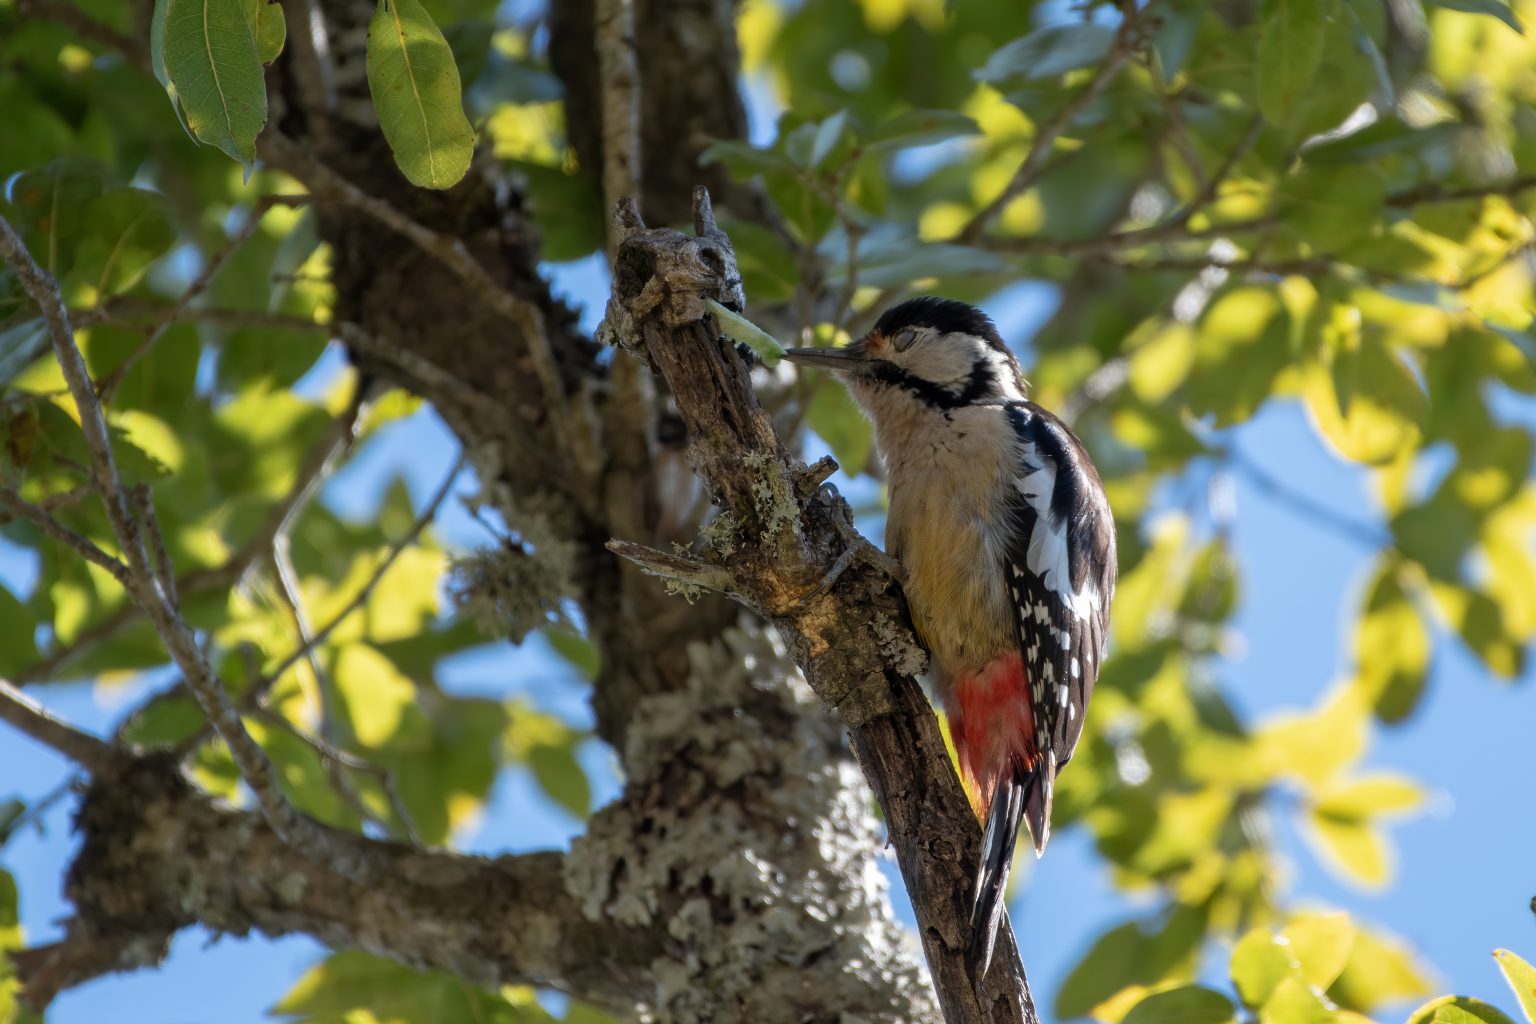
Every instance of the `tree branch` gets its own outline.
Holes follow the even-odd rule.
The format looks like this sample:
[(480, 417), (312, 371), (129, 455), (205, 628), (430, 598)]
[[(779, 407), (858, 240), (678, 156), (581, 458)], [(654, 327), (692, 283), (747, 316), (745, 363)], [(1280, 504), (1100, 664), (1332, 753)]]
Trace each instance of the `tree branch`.
[(369, 949), (415, 967), (443, 969), (481, 985), (524, 984), (549, 985), (616, 1008), (630, 1009), (655, 989), (649, 964), (664, 952), (664, 936), (619, 924), (588, 922), (562, 880), (563, 856), (543, 852), (491, 859), (417, 850), (402, 845), (350, 837), (367, 852), (351, 875), (334, 872), (297, 852), (257, 815), (221, 807), (191, 788), (169, 757), (139, 759), (92, 779), (76, 819), (82, 849), (68, 876), (66, 895), (76, 908), (64, 941), (14, 956), (26, 999), (41, 1007), (60, 989), (110, 971), (155, 965), (164, 954), (169, 935), (198, 921), (224, 934), (309, 934), (331, 947)]
[(56, 716), (6, 680), (0, 678), (0, 719), (73, 761), (94, 772), (110, 771), (118, 762), (120, 753), (107, 743), (76, 728)]
[(740, 601), (774, 621), (814, 691), (840, 714), (861, 766), (881, 806), (912, 902), (938, 996), (949, 1024), (1037, 1020), (1012, 933), (1004, 935), (991, 971), (982, 980), (969, 952), (968, 904), (971, 868), (979, 853), (980, 829), (950, 763), (931, 709), (913, 677), (926, 660), (902, 621), (902, 604), (887, 577), (859, 561), (850, 562), (831, 588), (819, 593), (821, 581), (844, 550), (846, 529), (832, 520), (847, 515), (846, 504), (805, 498), (804, 479), (810, 472), (783, 449), (752, 389), (746, 366), (720, 334), (704, 298), (738, 309), (742, 303), (729, 240), (715, 224), (706, 193), (696, 195), (695, 238), (665, 229), (643, 230), (632, 206), (623, 213), (630, 230), (620, 247), (605, 329), (625, 347), (644, 352), (670, 387), (689, 432), (689, 459), (734, 522), (730, 563)]
[[(620, 198), (638, 194), (640, 166), (639, 75), (635, 49), (635, 21), (634, 0), (596, 0), (596, 46), (599, 69), (603, 147), (602, 187), (606, 210), (611, 209)], [(608, 247), (610, 262), (616, 250), (617, 237), (609, 219)]]

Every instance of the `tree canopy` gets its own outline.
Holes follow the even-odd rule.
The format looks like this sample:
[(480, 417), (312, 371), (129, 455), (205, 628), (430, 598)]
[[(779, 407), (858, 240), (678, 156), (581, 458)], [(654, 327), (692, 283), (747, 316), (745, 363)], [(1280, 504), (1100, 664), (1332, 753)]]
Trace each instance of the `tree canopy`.
[[(1536, 494), (1529, 398), (1536, 393), (1536, 54), (1525, 5), (1493, 0), (1156, 0), (1068, 5), (987, 0), (568, 0), (547, 4), (481, 0), (0, 0), (0, 570), (0, 661), (0, 718), (75, 761), (81, 792), (0, 804), (0, 844), (73, 800), (82, 841), (65, 889), (77, 916), (41, 947), (14, 923), (28, 896), (0, 871), (0, 1019), (33, 1020), (57, 992), (106, 972), (157, 964), (178, 929), (313, 935), (336, 951), (272, 1000), (274, 1016), (299, 1021), (714, 1019), (969, 1019), (942, 896), (922, 889), (976, 840), (919, 853), (897, 792), (877, 791), (924, 764), (879, 761), (921, 662), (891, 586), (819, 489), (830, 450), (860, 528), (878, 527), (884, 499), (868, 426), (835, 380), (775, 364), (774, 343), (844, 344), (898, 297), (935, 292), (984, 304), (1020, 280), (1050, 288), (1049, 317), (1021, 350), (1033, 399), (1067, 417), (1095, 455), (1119, 524), (1120, 575), (1110, 651), (1072, 769), (1060, 777), (1055, 828), (1080, 830), (1138, 911), (1087, 948), (1058, 991), (1037, 992), (1048, 1017), (1132, 1024), (1350, 1024), (1412, 1012), (1410, 1024), (1505, 1024), (1498, 1000), (1536, 1024), (1536, 969), (1509, 950), (1494, 954), (1514, 993), (1435, 998), (1431, 971), (1400, 938), (1290, 890), (1268, 822), (1295, 824), (1330, 871), (1353, 886), (1390, 884), (1390, 823), (1427, 802), (1418, 780), (1371, 764), (1369, 734), (1416, 718), (1446, 649), (1464, 650), (1491, 680), (1520, 681), (1536, 629)], [(1343, 678), (1297, 681), (1298, 713), (1251, 720), (1235, 701), (1234, 620), (1247, 579), (1215, 481), (1237, 476), (1377, 553), (1362, 592), (1341, 596)], [(1296, 405), (1333, 456), (1370, 474), (1370, 500), (1345, 517), (1235, 443), (1243, 424), (1277, 404)], [(463, 452), (425, 501), (398, 480), (363, 514), (338, 512), (325, 482), (430, 409)], [(482, 860), (447, 853), (514, 769), (588, 827), (569, 852)], [(502, 691), (469, 695), (441, 683), (446, 658), (541, 636), (591, 699), (590, 722)], [(877, 800), (901, 857), (939, 997), (877, 883)], [(45, 715), (53, 692), (85, 681), (128, 694), (116, 732), (95, 738)], [(548, 278), (573, 262), (617, 267), (604, 326), (589, 332)], [(580, 751), (596, 740), (618, 760), (624, 793), (598, 809)], [(478, 546), (447, 544), (433, 519), (459, 503), (482, 523)], [(744, 343), (689, 363), (689, 330)], [(847, 549), (825, 595), (789, 600)], [(213, 851), (235, 857), (251, 888), (221, 883)], [(658, 240), (667, 224), (698, 232), (696, 247)], [(690, 305), (679, 281), (712, 289), (712, 307)], [(537, 1000), (542, 989), (575, 997), (558, 1015)], [(921, 806), (956, 810), (949, 781)], [(816, 634), (834, 608), (854, 630)], [(1525, 780), (1489, 780), (1515, 800)]]

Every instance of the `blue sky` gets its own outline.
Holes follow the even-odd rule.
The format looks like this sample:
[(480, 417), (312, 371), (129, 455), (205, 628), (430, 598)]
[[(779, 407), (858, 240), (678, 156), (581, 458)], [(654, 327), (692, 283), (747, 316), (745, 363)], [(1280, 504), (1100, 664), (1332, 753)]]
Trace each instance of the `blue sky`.
[[(1403, 727), (1376, 731), (1365, 765), (1398, 770), (1421, 779), (1432, 795), (1427, 811), (1394, 829), (1397, 881), (1382, 892), (1360, 892), (1327, 873), (1289, 821), (1279, 818), (1276, 839), (1290, 870), (1286, 892), (1294, 902), (1342, 907), (1405, 938), (1432, 964), (1444, 988), (1508, 1002), (1489, 953), (1501, 945), (1536, 956), (1536, 923), (1526, 905), (1536, 890), (1536, 815), (1528, 791), (1536, 772), (1536, 691), (1528, 679), (1512, 684), (1491, 681), (1453, 640), (1441, 637), (1428, 696), (1419, 713)], [(1373, 551), (1277, 504), (1238, 477), (1233, 538), (1245, 589), (1236, 622), (1245, 649), (1219, 673), (1232, 699), (1250, 716), (1314, 704), (1347, 670), (1345, 640)], [(214, 1019), (232, 1024), (255, 1021), (322, 952), (309, 940), (216, 940), (196, 930), (180, 936), (165, 969), (98, 980), (62, 995), (49, 1016), (57, 1024), (173, 1024)], [(1116, 890), (1082, 829), (1067, 829), (1020, 885), (1011, 913), (1035, 986), (1047, 1000), (1094, 937), (1135, 911), (1137, 901)], [(1239, 448), (1311, 497), (1346, 515), (1369, 516), (1365, 473), (1325, 452), (1294, 403), (1276, 402), (1234, 433)], [(418, 503), (423, 502), (454, 454), (454, 440), (435, 417), (428, 412), (384, 430), (330, 483), (323, 498), (340, 513), (365, 513), (391, 479), (403, 473)], [(581, 725), (588, 720), (584, 689), (564, 663), (536, 638), (518, 649), (496, 644), (453, 659), (444, 672), (445, 685), (462, 692), (526, 695)], [(462, 840), (468, 850), (503, 852), (564, 845), (581, 825), (543, 797), (526, 772), (512, 768), (501, 779), (481, 823)], [(0, 858), (21, 884), (23, 925), (32, 941), (47, 941), (68, 909), (59, 895), (61, 871), (71, 853), (66, 801), (45, 818), (46, 833), (18, 835)], [(67, 769), (60, 759), (13, 733), (0, 733), (0, 799), (14, 792), (31, 799), (53, 790)], [(105, 731), (120, 716), (133, 688), (96, 691), (84, 684), (38, 690), (54, 710), (87, 727)], [(1029, 363), (1025, 339), (1048, 311), (1049, 291), (1023, 284), (1004, 291), (988, 306)], [(589, 263), (559, 268), (557, 283), (586, 305), (589, 327), (604, 293), (602, 268)], [(592, 742), (583, 752), (599, 801), (618, 790), (610, 756)], [(483, 543), (483, 531), (451, 502), (439, 535), (457, 546)], [(0, 548), (0, 580), (21, 587), (36, 575), (27, 558)], [(332, 354), (305, 384), (317, 388), (340, 362)], [(1536, 408), (1510, 405), (1508, 412), (1529, 420)]]

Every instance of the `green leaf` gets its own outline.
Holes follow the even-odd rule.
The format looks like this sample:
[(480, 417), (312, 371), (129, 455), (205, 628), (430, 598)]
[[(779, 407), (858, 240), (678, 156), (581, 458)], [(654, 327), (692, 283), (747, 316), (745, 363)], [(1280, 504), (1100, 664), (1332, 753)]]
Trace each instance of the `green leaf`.
[(1000, 254), (979, 248), (950, 244), (926, 244), (911, 238), (892, 237), (879, 243), (861, 249), (858, 285), (866, 287), (898, 287), (923, 278), (966, 278), (1000, 272), (1006, 268), (1008, 262)]
[(786, 170), (792, 166), (783, 154), (771, 149), (759, 148), (747, 142), (732, 140), (717, 140), (704, 149), (700, 156), (700, 164), (706, 165), (721, 163), (739, 180), (745, 180), (757, 174), (775, 170)]
[(585, 820), (591, 809), (590, 785), (584, 770), (576, 756), (576, 744), (581, 738), (573, 733), (567, 737), (569, 742), (558, 744), (538, 744), (528, 751), (528, 763), (541, 789), (552, 799), (579, 820)]
[(125, 188), (106, 192), (92, 201), (86, 209), (85, 220), (88, 228), (77, 249), (73, 277), (92, 286), (101, 299), (132, 289), (153, 261), (170, 249), (177, 235), (167, 213), (163, 196), (143, 189)]
[(1417, 784), (1407, 777), (1383, 772), (1345, 781), (1334, 781), (1319, 792), (1315, 806), (1317, 813), (1343, 821), (1359, 820), (1404, 813), (1418, 808), (1423, 802), (1423, 792)]
[(1368, 60), (1383, 104), (1387, 109), (1396, 110), (1398, 103), (1396, 87), (1384, 55), (1370, 32), (1362, 22), (1354, 5), (1346, 1), (1342, 5), (1350, 19), (1352, 37), (1356, 47)]
[(817, 382), (808, 403), (806, 414), (807, 425), (826, 442), (842, 470), (850, 476), (858, 475), (866, 467), (872, 448), (872, 429), (868, 420), (853, 402), (843, 384), (824, 373)]
[(0, 389), (4, 387), (50, 350), (51, 342), (46, 321), (40, 316), (22, 320), (0, 331)]
[(975, 73), (977, 80), (993, 83), (1019, 78), (1031, 80), (1055, 77), (1070, 71), (1096, 64), (1107, 55), (1114, 41), (1115, 31), (1111, 27), (1095, 22), (1046, 26), (1009, 43), (994, 52), (982, 68)]
[(1311, 987), (1299, 973), (1283, 979), (1261, 1009), (1258, 1018), (1259, 1024), (1329, 1024), (1337, 1019), (1336, 1011), (1315, 988)]
[(1523, 24), (1509, 5), (1501, 0), (1431, 0), (1439, 7), (1462, 12), (1492, 16), (1503, 22), (1518, 33), (1523, 34)]
[(18, 176), (11, 186), (11, 204), (14, 211), (6, 214), (15, 221), (32, 256), (43, 268), (58, 278), (64, 277), (72, 268), (78, 243), (89, 227), (84, 214), (91, 203), (104, 189), (106, 174), (100, 166), (91, 161), (64, 158)]
[(1371, 702), (1378, 718), (1387, 722), (1401, 721), (1416, 707), (1425, 687), (1430, 661), (1432, 641), (1427, 625), (1402, 584), (1400, 567), (1393, 559), (1384, 560), (1367, 591), (1365, 606), (1355, 630), (1354, 645), (1356, 679)]
[(336, 687), (343, 697), (347, 718), (358, 744), (366, 748), (419, 748), (426, 740), (429, 728), (416, 702), (417, 688), (386, 658), (369, 646), (354, 644), (342, 649), (336, 657), (333, 673)]
[(1349, 347), (1336, 349), (1331, 356), (1331, 366), (1318, 365), (1307, 373), (1304, 396), (1312, 425), (1340, 456), (1369, 465), (1389, 462), (1406, 449), (1416, 448), (1429, 412), (1429, 400), (1411, 372), (1378, 334), (1370, 333), (1352, 340)]
[(1186, 384), (1189, 405), (1196, 414), (1214, 414), (1218, 426), (1228, 426), (1251, 417), (1272, 392), (1275, 379), (1291, 360), (1289, 317), (1272, 289), (1243, 285), (1223, 294), (1206, 310), (1199, 327), (1194, 364)]
[(1369, 822), (1338, 819), (1313, 812), (1309, 816), (1310, 834), (1325, 862), (1342, 878), (1368, 888), (1379, 888), (1389, 880), (1391, 873), (1390, 856), (1386, 840), (1380, 829)]
[(811, 169), (819, 169), (832, 154), (844, 136), (848, 120), (847, 109), (838, 111), (825, 119), (817, 126), (809, 157), (808, 164)]
[(421, 187), (444, 189), (456, 184), (468, 172), (475, 146), (475, 133), (463, 111), (461, 82), (450, 46), (420, 0), (381, 0), (370, 22), (366, 55), (367, 77), (382, 129), (399, 167), (410, 182)]
[(0, 585), (0, 677), (9, 676), (36, 660), (37, 652), (35, 641), (36, 621), (24, 604), (4, 585)]
[(1138, 1002), (1123, 1019), (1122, 1024), (1224, 1024), (1235, 1017), (1235, 1008), (1227, 997), (1209, 988), (1191, 985), (1155, 993)]
[(1442, 615), (1455, 629), (1469, 650), (1478, 657), (1493, 675), (1506, 679), (1518, 678), (1523, 670), (1526, 656), (1525, 644), (1518, 638), (1509, 634), (1505, 610), (1482, 590), (1456, 583), (1435, 580), (1431, 582), (1431, 592)]
[(1192, 975), (1207, 922), (1204, 911), (1191, 907), (1176, 907), (1157, 926), (1149, 930), (1136, 921), (1125, 922), (1102, 935), (1073, 968), (1060, 987), (1054, 1009), (1057, 1018), (1100, 1017), (1099, 1007), (1116, 1004), (1127, 1005), (1120, 1001), (1149, 987), (1172, 980), (1185, 981)]
[(244, 165), (248, 177), (256, 159), (255, 142), (267, 119), (267, 102), (262, 64), (244, 7), (246, 0), (156, 0), (155, 20), (162, 26), (159, 35), (152, 33), (153, 61), (165, 78), (192, 134), (201, 142), (213, 145)]
[(601, 667), (601, 653), (595, 644), (585, 637), (570, 628), (562, 626), (553, 626), (545, 629), (545, 635), (551, 646), (560, 656), (578, 670), (582, 678), (590, 682), (596, 680)]
[(1380, 935), (1357, 925), (1354, 943), (1344, 970), (1329, 990), (1330, 997), (1342, 1006), (1367, 1014), (1380, 1005), (1424, 996), (1432, 991), (1430, 982), (1410, 951), (1394, 939)]
[(308, 972), (268, 1013), (314, 1024), (331, 1024), (342, 1019), (380, 1022), (431, 1022), (435, 1024), (518, 1024), (526, 1018), (503, 997), (470, 984), (444, 971), (419, 972), (369, 953), (346, 951), (332, 954)]
[(1500, 969), (1515, 994), (1523, 1012), (1530, 1024), (1536, 1024), (1536, 967), (1509, 950), (1500, 948), (1494, 951), (1493, 955)]
[(864, 137), (865, 148), (873, 151), (892, 150), (909, 147), (924, 146), (954, 138), (980, 134), (981, 129), (973, 118), (952, 110), (917, 110), (904, 113), (881, 124), (879, 128)]
[[(89, 449), (80, 427), (68, 413), (52, 402), (45, 402), (38, 405), (39, 423), (38, 441), (40, 450), (77, 465), (90, 465)], [(129, 484), (148, 482), (168, 476), (169, 471), (165, 464), (136, 444), (120, 426), (109, 422), (109, 439), (117, 466), (124, 481)]]
[(1341, 138), (1307, 149), (1304, 158), (1308, 164), (1323, 166), (1366, 162), (1394, 155), (1407, 155), (1423, 158), (1442, 149), (1450, 149), (1467, 130), (1465, 125), (1449, 121), (1416, 128), (1394, 117), (1380, 120)]
[(1240, 998), (1250, 1007), (1262, 1006), (1283, 980), (1300, 969), (1289, 943), (1283, 943), (1265, 927), (1250, 930), (1234, 946), (1230, 964), (1230, 974)]
[(716, 318), (722, 332), (733, 341), (748, 346), (766, 367), (775, 367), (782, 357), (784, 350), (777, 340), (742, 315), (731, 310), (712, 299), (705, 299), (710, 311)]
[(1324, 42), (1324, 24), (1320, 0), (1266, 0), (1261, 13), (1261, 28), (1256, 57), (1258, 106), (1265, 116), (1277, 126), (1288, 127), (1302, 99), (1308, 91), (1317, 88), (1316, 77), (1320, 66)]
[(1408, 1019), (1407, 1024), (1514, 1024), (1511, 1018), (1498, 1008), (1480, 1000), (1468, 997), (1448, 995), (1430, 1001), (1417, 1009)]
[(1354, 926), (1348, 914), (1341, 912), (1296, 915), (1279, 933), (1287, 942), (1305, 980), (1319, 990), (1326, 990), (1341, 974), (1347, 962), (1355, 937)]
[(259, 58), (262, 64), (270, 64), (280, 55), (286, 40), (286, 23), (282, 7), (278, 0), (243, 0), (247, 22), (256, 42)]

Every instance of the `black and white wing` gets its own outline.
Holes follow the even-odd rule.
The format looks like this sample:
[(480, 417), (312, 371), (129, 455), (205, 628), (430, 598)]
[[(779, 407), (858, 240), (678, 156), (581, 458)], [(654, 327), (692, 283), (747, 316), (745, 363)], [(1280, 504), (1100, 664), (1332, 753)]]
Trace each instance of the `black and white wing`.
[[(1006, 411), (1021, 454), (1004, 576), (1015, 612), (1018, 642), (1029, 683), (1035, 733), (1035, 749), (1047, 767), (1043, 783), (1048, 829), (1049, 787), (1055, 775), (1070, 759), (1082, 731), (1084, 716), (1107, 644), (1110, 606), (1116, 581), (1116, 546), (1113, 519), (1099, 476), (1081, 442), (1057, 417), (1028, 401), (1009, 405)], [(1035, 834), (1037, 847), (1044, 846), (1043, 828)]]

